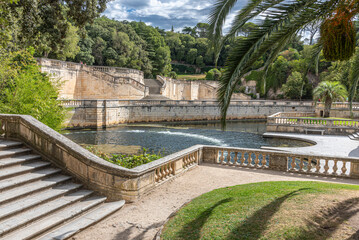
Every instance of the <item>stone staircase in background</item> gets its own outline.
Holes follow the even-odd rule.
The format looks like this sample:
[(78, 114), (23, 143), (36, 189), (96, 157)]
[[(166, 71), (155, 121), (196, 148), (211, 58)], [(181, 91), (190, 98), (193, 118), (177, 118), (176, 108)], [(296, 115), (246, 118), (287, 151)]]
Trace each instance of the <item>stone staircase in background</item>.
[(159, 81), (155, 79), (144, 79), (145, 86), (149, 88), (149, 95), (143, 98), (143, 100), (171, 100), (161, 94), (162, 83)]
[(108, 216), (118, 210), (124, 205), (124, 201), (111, 202), (105, 203), (106, 197), (100, 196), (92, 191), (86, 189), (80, 184), (74, 181), (71, 176), (62, 173), (61, 169), (54, 167), (50, 162), (43, 160), (40, 155), (35, 154), (28, 148), (19, 142), (10, 141), (0, 138), (0, 240), (40, 239), (66, 239), (72, 236), (76, 233)]

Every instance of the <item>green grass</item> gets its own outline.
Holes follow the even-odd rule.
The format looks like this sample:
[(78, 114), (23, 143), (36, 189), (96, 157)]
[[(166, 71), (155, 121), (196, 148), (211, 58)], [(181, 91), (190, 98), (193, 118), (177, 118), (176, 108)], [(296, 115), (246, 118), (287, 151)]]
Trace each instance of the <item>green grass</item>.
[[(359, 205), (359, 186), (310, 182), (262, 182), (264, 183), (248, 184), (218, 189), (200, 196), (181, 209), (164, 227), (161, 238), (166, 240), (183, 239), (189, 240), (200, 239), (240, 239), (246, 240), (269, 239), (289, 239), (293, 240), (318, 239), (339, 239), (343, 236), (353, 234), (346, 228), (341, 232), (341, 226), (347, 222), (340, 218), (343, 212), (351, 212), (347, 209), (354, 202)], [(339, 234), (340, 238), (335, 238), (335, 234)], [(353, 214), (358, 212), (352, 210)], [(325, 227), (330, 224), (330, 228)], [(338, 206), (344, 207), (344, 210)]]
[(190, 75), (178, 75), (177, 79), (182, 80), (182, 79), (191, 80), (205, 80), (206, 75), (204, 74), (192, 74)]

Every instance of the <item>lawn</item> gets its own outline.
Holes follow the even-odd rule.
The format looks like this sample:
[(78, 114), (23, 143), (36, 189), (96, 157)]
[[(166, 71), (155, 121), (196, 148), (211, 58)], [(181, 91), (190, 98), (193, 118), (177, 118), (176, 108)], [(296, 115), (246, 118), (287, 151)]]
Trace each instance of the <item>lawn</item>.
[(162, 233), (161, 239), (184, 239), (188, 240), (201, 239), (240, 239), (246, 240), (269, 239), (288, 239), (292, 240), (319, 239), (357, 239), (355, 234), (359, 228), (359, 186), (313, 182), (265, 182), (261, 183), (241, 185), (214, 190), (195, 199), (179, 211), (165, 226)]
[(190, 75), (179, 75), (178, 74), (177, 79), (182, 80), (184, 79), (189, 80), (205, 80), (206, 75), (204, 74), (194, 74)]

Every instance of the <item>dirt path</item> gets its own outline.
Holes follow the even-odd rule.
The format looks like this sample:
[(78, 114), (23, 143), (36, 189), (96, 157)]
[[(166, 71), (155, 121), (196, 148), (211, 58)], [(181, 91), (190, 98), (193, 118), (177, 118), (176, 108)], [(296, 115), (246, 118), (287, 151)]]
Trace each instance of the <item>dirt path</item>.
[(74, 236), (73, 239), (80, 240), (102, 240), (153, 239), (158, 230), (163, 224), (171, 213), (177, 210), (185, 203), (198, 196), (211, 190), (223, 187), (249, 183), (268, 181), (323, 181), (353, 184), (359, 184), (359, 181), (340, 179), (333, 179), (321, 177), (316, 177), (302, 176), (298, 174), (294, 174), (270, 171), (266, 170), (254, 170), (223, 166), (202, 165), (169, 182), (164, 184), (134, 203), (126, 204), (121, 210), (99, 223)]

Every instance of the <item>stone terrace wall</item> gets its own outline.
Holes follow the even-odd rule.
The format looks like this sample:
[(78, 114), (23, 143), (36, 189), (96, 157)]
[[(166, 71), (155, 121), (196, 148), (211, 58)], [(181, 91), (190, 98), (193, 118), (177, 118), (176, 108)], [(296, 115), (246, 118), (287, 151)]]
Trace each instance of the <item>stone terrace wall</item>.
[[(143, 100), (133, 101), (118, 100), (114, 101), (98, 100), (68, 100), (63, 102), (64, 106), (72, 108), (71, 112), (66, 123), (68, 128), (96, 128), (114, 126), (123, 123), (148, 122), (175, 121), (212, 120), (220, 120), (220, 111), (217, 101), (152, 101), (147, 101)], [(261, 101), (233, 101), (228, 110), (227, 118), (232, 120), (241, 119), (263, 119), (277, 112), (293, 111), (306, 112), (314, 110), (311, 102), (275, 101)]]
[(60, 99), (140, 99), (144, 97), (148, 94), (148, 90), (144, 84), (144, 72), (133, 69), (111, 67), (87, 66), (82, 64), (39, 58), (38, 63), (41, 67), (41, 71), (48, 73), (55, 79), (58, 79), (63, 83), (60, 91)]

